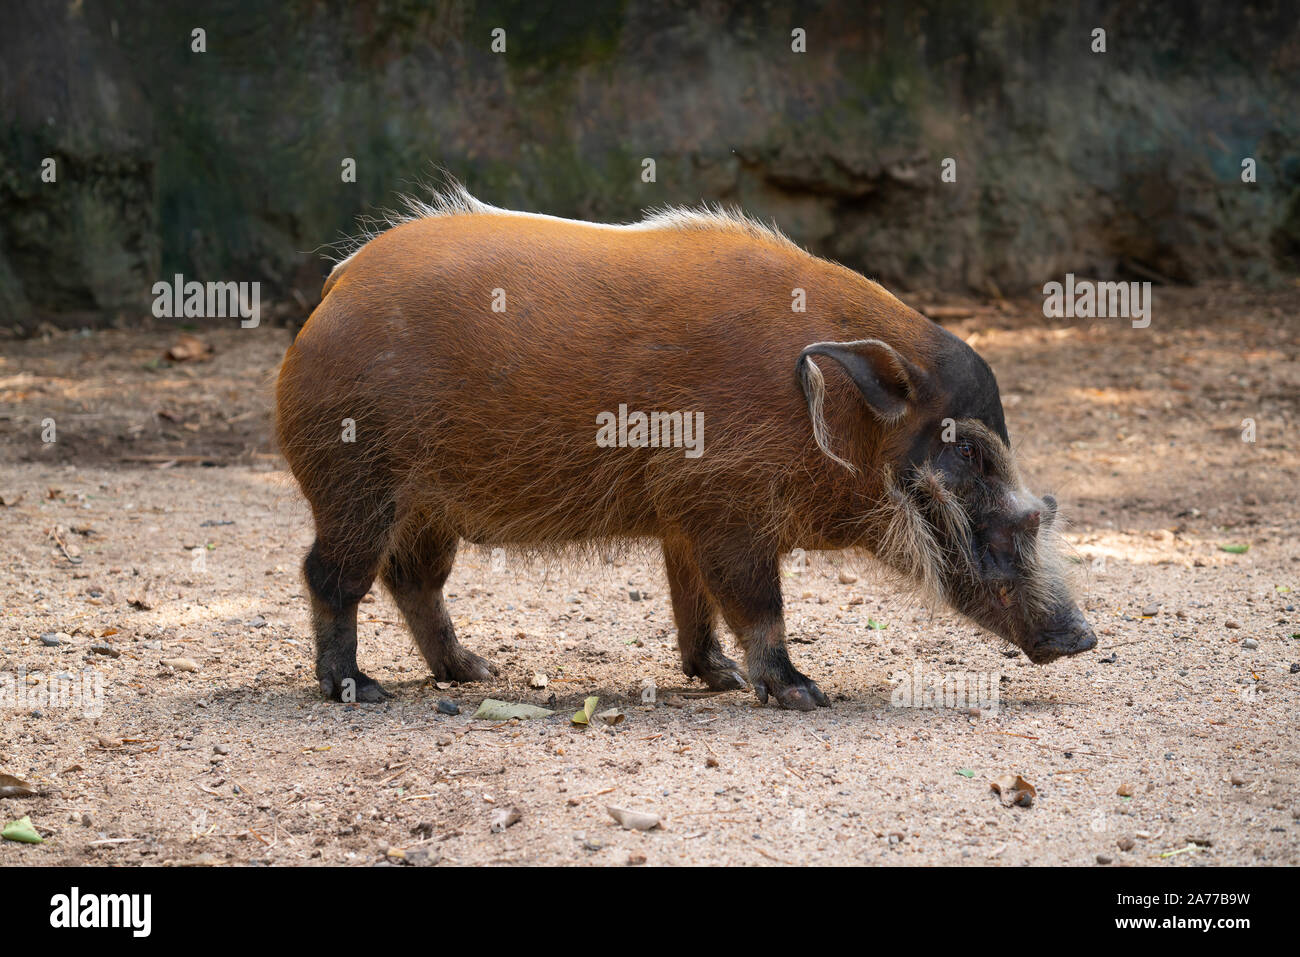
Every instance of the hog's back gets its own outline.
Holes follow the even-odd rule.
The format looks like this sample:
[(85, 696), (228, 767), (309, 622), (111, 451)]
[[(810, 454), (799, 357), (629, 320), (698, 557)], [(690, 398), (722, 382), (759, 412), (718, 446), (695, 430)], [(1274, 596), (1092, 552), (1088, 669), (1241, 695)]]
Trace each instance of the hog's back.
[[(520, 215), (461, 215), (416, 220), (380, 234), (335, 271), (324, 298), (286, 356), (277, 395), (281, 445), (309, 499), (359, 484), (390, 486), (402, 509), (420, 509), (472, 541), (537, 543), (609, 536), (657, 535), (692, 513), (724, 513), (762, 522), (793, 467), (811, 453), (803, 400), (794, 385), (795, 358), (808, 342), (875, 334), (874, 284), (790, 245), (734, 230), (609, 228)], [(597, 445), (598, 413), (617, 413), (621, 404), (630, 411), (703, 413), (703, 455), (689, 459), (682, 448), (605, 448)], [(343, 419), (355, 421), (356, 442), (339, 441)], [(795, 289), (804, 289), (807, 312), (791, 309)]]

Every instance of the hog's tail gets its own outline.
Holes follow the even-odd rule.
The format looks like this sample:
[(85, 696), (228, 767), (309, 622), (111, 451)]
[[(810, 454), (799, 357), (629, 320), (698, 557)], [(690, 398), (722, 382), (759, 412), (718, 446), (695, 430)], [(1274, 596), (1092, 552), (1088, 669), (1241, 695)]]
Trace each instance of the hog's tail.
[(322, 289), (321, 296), (322, 301), (326, 298), (331, 290), (342, 277), (355, 252), (353, 254), (335, 264), (325, 282)]

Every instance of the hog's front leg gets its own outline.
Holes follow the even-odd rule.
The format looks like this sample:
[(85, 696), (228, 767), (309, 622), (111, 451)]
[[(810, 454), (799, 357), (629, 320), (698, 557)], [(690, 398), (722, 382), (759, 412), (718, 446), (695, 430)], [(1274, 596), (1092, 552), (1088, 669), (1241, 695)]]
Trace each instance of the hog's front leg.
[(743, 649), (749, 680), (762, 703), (766, 703), (771, 695), (780, 706), (805, 711), (829, 706), (829, 701), (814, 681), (797, 670), (791, 662), (786, 644), (778, 556), (759, 549), (752, 543), (730, 543), (729, 547), (696, 541), (696, 559), (709, 590)]

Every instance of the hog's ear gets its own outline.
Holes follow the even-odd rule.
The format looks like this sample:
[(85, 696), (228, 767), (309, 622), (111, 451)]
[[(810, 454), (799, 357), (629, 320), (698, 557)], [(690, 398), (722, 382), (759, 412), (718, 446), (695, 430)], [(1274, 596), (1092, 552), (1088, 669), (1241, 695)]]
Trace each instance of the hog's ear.
[(810, 356), (819, 355), (834, 360), (842, 366), (873, 413), (885, 423), (892, 423), (906, 415), (924, 373), (884, 341), (870, 339), (847, 342), (820, 342), (807, 346), (800, 354), (797, 367), (797, 379), (806, 400), (816, 442), (825, 454), (852, 471), (857, 471), (851, 464), (835, 455), (830, 449), (828, 432), (823, 414), (825, 383), (819, 368)]

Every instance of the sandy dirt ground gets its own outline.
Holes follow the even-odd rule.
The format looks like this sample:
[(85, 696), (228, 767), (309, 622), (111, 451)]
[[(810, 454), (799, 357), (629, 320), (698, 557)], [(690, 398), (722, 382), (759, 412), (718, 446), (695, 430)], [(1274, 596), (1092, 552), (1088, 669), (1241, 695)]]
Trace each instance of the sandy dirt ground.
[[(0, 865), (60, 863), (131, 864), (1040, 864), (1181, 866), (1299, 863), (1300, 456), (1296, 453), (1300, 290), (1157, 289), (1153, 325), (1140, 331), (1119, 320), (1047, 322), (1032, 302), (983, 304), (947, 324), (989, 359), (1000, 378), (1010, 430), (1033, 488), (1062, 498), (1087, 610), (1100, 638), (1096, 651), (1040, 668), (949, 612), (932, 612), (837, 553), (788, 562), (787, 619), (795, 662), (830, 694), (834, 707), (806, 715), (759, 706), (751, 693), (710, 694), (680, 673), (666, 582), (654, 552), (549, 566), (467, 547), (447, 587), (462, 641), (501, 667), (495, 683), (435, 687), (386, 594), (377, 588), (362, 606), (361, 667), (396, 694), (384, 705), (326, 704), (316, 691), (300, 561), (312, 537), (307, 511), (269, 441), (269, 388), (290, 333), (281, 328), (201, 330), (216, 352), (208, 362), (162, 359), (178, 330), (113, 331), (0, 341), (0, 772), (25, 780), (37, 794), (0, 798), (0, 824), (29, 815), (44, 844), (0, 841)], [(553, 718), (505, 723), (470, 717), (485, 697), (553, 707)], [(1003, 805), (990, 782), (1019, 774), (1037, 790), (1031, 807)], [(618, 724), (570, 722), (587, 695), (625, 714)], [(655, 830), (625, 830), (606, 812), (609, 805), (659, 816)], [(1243, 419), (1255, 420), (1255, 442), (1242, 441)]]

